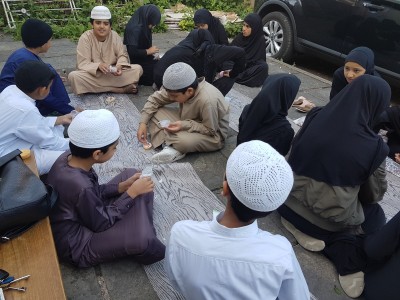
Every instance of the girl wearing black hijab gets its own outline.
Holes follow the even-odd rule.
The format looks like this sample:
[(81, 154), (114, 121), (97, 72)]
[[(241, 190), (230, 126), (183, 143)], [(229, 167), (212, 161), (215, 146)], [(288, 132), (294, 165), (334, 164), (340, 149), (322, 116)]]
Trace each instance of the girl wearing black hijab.
[(374, 54), (372, 50), (366, 47), (357, 47), (350, 52), (346, 57), (344, 66), (337, 69), (334, 73), (332, 82), (332, 86), (330, 96), (330, 100), (335, 96), (346, 86), (359, 76), (366, 74), (372, 75), (380, 77), (379, 73), (375, 72), (374, 59)]
[(207, 9), (203, 8), (196, 11), (194, 15), (194, 22), (196, 27), (200, 29), (205, 29), (209, 30), (214, 40), (215, 44), (223, 45), (227, 45), (229, 44), (227, 35), (224, 27), (218, 18), (212, 16), (212, 15)]
[(204, 76), (207, 82), (211, 83), (220, 90), (223, 95), (226, 95), (234, 84), (234, 78), (223, 77), (213, 82), (216, 72), (217, 66), (222, 64), (226, 60), (230, 60), (234, 61), (234, 66), (231, 73), (236, 75), (243, 71), (245, 64), (245, 52), (242, 48), (215, 44), (211, 34), (208, 30), (202, 29), (195, 29), (190, 32), (188, 36), (177, 45), (167, 51), (154, 68), (154, 82), (158, 88), (161, 88), (163, 75), (166, 69), (172, 64), (178, 62), (184, 62), (193, 67), (198, 77)]
[(357, 297), (361, 294), (363, 286), (363, 272), (366, 271), (367, 263), (363, 242), (365, 237), (379, 230), (385, 223), (385, 217), (382, 208), (376, 203), (382, 199), (387, 187), (385, 167), (385, 159), (388, 153), (388, 148), (380, 136), (372, 130), (372, 126), (380, 114), (388, 107), (391, 94), (389, 85), (381, 78), (364, 74), (340, 91), (324, 108), (314, 108), (309, 112), (301, 129), (293, 141), (289, 161), (294, 173), (294, 185), (284, 205), (278, 210), (282, 217), (282, 223), (295, 237), (301, 246), (311, 251), (322, 251), (335, 265), (339, 274), (339, 280), (346, 294), (352, 297)]
[(286, 118), (287, 112), (295, 98), (300, 86), (300, 81), (296, 76), (288, 74), (278, 74), (270, 76), (266, 79), (260, 92), (249, 105), (245, 106), (239, 120), (239, 132), (237, 138), (237, 145), (252, 140), (260, 140), (269, 144), (278, 151), (281, 155), (285, 156), (288, 152), (294, 135), (294, 131)]
[[(268, 75), (268, 66), (266, 62), (266, 51), (265, 38), (264, 38), (262, 21), (258, 14), (252, 13), (245, 17), (243, 26), (242, 33), (238, 34), (231, 43), (231, 45), (244, 48), (246, 55), (246, 69), (236, 77), (236, 82), (250, 87), (254, 87), (262, 85)], [(230, 69), (228, 65), (224, 65), (224, 69)]]
[(183, 62), (188, 64), (193, 67), (198, 77), (204, 76), (204, 55), (208, 45), (214, 44), (214, 41), (209, 31), (202, 29), (193, 29), (187, 37), (175, 46), (168, 50), (158, 62), (154, 69), (154, 82), (159, 89), (162, 85), (162, 80), (165, 70), (171, 65), (177, 62)]
[(127, 49), (131, 64), (138, 64), (142, 66), (143, 70), (143, 75), (140, 77), (139, 84), (148, 85), (153, 85), (153, 68), (157, 61), (154, 56), (160, 51), (157, 47), (152, 45), (152, 28), (160, 23), (161, 18), (161, 14), (156, 5), (148, 4), (137, 9), (126, 26), (124, 36), (124, 44), (127, 45)]

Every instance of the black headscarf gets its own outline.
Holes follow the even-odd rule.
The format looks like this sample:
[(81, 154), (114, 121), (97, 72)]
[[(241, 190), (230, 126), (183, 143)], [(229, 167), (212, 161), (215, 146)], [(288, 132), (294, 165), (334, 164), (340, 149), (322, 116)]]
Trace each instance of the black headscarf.
[(180, 46), (189, 48), (195, 51), (200, 48), (204, 50), (207, 45), (215, 44), (213, 38), (211, 34), (208, 30), (202, 29), (194, 29), (189, 33), (187, 37), (177, 44)]
[(212, 14), (207, 9), (203, 8), (198, 10), (197, 10), (194, 15), (194, 23), (197, 24), (206, 24), (208, 25), (208, 29), (210, 32), (216, 44), (228, 45), (228, 40), (226, 32), (223, 26), (218, 18), (212, 16)]
[(261, 60), (266, 61), (266, 47), (265, 38), (264, 38), (262, 21), (258, 14), (252, 13), (245, 17), (244, 21), (251, 27), (251, 33), (249, 37), (244, 37), (242, 33), (238, 34), (231, 43), (232, 45), (244, 48), (246, 52), (246, 58), (247, 62), (257, 61)]
[(375, 120), (389, 105), (391, 93), (389, 85), (381, 78), (369, 75), (364, 75), (359, 77), (337, 94), (334, 99), (323, 108), (314, 108), (308, 114), (302, 128), (293, 141), (289, 163), (296, 174), (309, 177), (315, 180), (335, 186), (359, 186), (378, 168), (388, 154), (388, 148), (381, 138), (371, 128)]
[[(372, 50), (366, 47), (358, 47), (354, 49), (346, 56), (345, 63), (350, 62), (354, 62), (360, 65), (366, 70), (365, 74), (377, 76), (381, 76), (375, 71), (374, 58), (374, 54)], [(331, 93), (330, 94), (330, 100), (345, 87), (348, 83), (344, 75), (344, 65), (335, 71), (333, 76)]]
[(290, 127), (290, 123), (286, 118), (288, 111), (292, 104), (299, 89), (301, 81), (296, 76), (288, 74), (274, 74), (276, 75), (271, 75), (265, 80), (261, 90), (257, 96), (252, 101), (247, 110), (246, 116), (243, 117), (243, 122), (240, 127), (237, 139), (238, 144), (254, 139), (255, 135), (259, 134), (259, 130), (263, 130), (264, 136), (266, 136), (275, 129), (287, 125)]
[(192, 66), (196, 73), (198, 77), (204, 76), (204, 55), (197, 56), (193, 54), (201, 47), (204, 53), (204, 48), (208, 45), (214, 43), (211, 33), (207, 30), (203, 29), (195, 29), (190, 32), (188, 36), (177, 45), (168, 50), (161, 58), (155, 66), (154, 69), (154, 81), (159, 88), (162, 84), (162, 78), (165, 71), (169, 66), (177, 62), (184, 62)]
[(124, 37), (124, 45), (130, 45), (135, 46), (139, 49), (146, 49), (152, 46), (152, 33), (149, 27), (150, 24), (154, 26), (159, 25), (161, 18), (161, 14), (157, 6), (152, 4), (148, 4), (138, 8), (132, 16), (125, 28)]

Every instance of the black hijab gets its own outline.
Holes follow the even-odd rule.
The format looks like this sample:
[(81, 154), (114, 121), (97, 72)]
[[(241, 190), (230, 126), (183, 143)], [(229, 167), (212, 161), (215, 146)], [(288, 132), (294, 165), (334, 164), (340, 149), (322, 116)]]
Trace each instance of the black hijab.
[(287, 125), (290, 127), (290, 123), (286, 118), (288, 111), (292, 104), (299, 89), (301, 81), (296, 76), (288, 74), (276, 74), (274, 75), (270, 75), (264, 82), (261, 90), (248, 107), (246, 115), (243, 118), (243, 122), (240, 127), (237, 139), (238, 144), (251, 140), (257, 135), (259, 135), (259, 129), (266, 133), (271, 132), (275, 129)]
[(195, 51), (200, 48), (204, 50), (207, 45), (215, 44), (213, 38), (211, 34), (208, 30), (202, 29), (193, 29), (188, 35), (185, 39), (178, 43), (178, 46), (189, 48)]
[(258, 14), (252, 13), (245, 17), (244, 21), (251, 27), (251, 33), (249, 37), (244, 37), (242, 33), (238, 34), (231, 43), (231, 45), (241, 47), (245, 49), (246, 53), (246, 58), (247, 62), (257, 61), (261, 60), (266, 61), (266, 47), (265, 38), (264, 38), (262, 21)]
[(314, 108), (308, 114), (302, 128), (293, 141), (289, 162), (295, 174), (309, 177), (315, 180), (335, 186), (359, 186), (378, 168), (388, 154), (388, 148), (381, 138), (371, 128), (375, 120), (389, 105), (391, 93), (389, 85), (381, 78), (369, 75), (364, 75), (359, 77), (337, 94), (334, 99), (323, 108)]
[(124, 34), (124, 44), (127, 45), (135, 46), (139, 49), (146, 49), (152, 46), (152, 33), (149, 27), (150, 24), (154, 26), (159, 25), (161, 18), (161, 14), (157, 6), (152, 4), (148, 4), (138, 8), (133, 15), (126, 26)]
[(208, 29), (210, 32), (216, 44), (223, 44), (228, 45), (228, 39), (224, 27), (218, 18), (214, 17), (207, 9), (203, 8), (196, 11), (193, 18), (195, 24), (206, 24), (208, 25)]
[[(375, 71), (374, 58), (374, 54), (372, 50), (366, 47), (358, 47), (354, 49), (346, 56), (345, 63), (350, 62), (354, 62), (362, 66), (366, 70), (365, 74), (377, 76), (381, 76)], [(344, 75), (344, 65), (335, 71), (333, 76), (331, 93), (330, 94), (330, 100), (345, 87), (348, 83)]]

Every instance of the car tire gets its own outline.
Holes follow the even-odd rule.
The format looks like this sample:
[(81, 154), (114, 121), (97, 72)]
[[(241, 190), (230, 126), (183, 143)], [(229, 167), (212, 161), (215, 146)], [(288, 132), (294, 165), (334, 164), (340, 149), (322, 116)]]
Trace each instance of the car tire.
[(294, 41), (293, 34), (293, 30), (288, 16), (283, 13), (279, 12), (271, 12), (264, 16), (262, 20), (263, 24), (263, 28), (264, 34), (266, 41), (266, 50), (267, 56), (272, 57), (276, 59), (281, 59), (286, 62), (290, 62), (293, 58), (294, 47), (293, 46)]

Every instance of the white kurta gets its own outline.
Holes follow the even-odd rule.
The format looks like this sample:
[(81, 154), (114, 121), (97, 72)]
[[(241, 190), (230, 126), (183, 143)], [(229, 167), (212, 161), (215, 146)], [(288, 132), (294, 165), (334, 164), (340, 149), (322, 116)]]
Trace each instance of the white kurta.
[[(77, 49), (77, 70), (70, 73), (68, 77), (72, 89), (75, 94), (108, 92), (115, 88), (124, 87), (131, 84), (137, 84), (143, 72), (141, 65), (129, 64), (129, 57), (125, 45), (123, 45), (121, 37), (114, 31), (112, 30), (104, 42), (99, 42), (93, 32), (93, 30), (88, 30), (82, 34), (78, 42)], [(105, 63), (109, 65), (115, 65), (119, 64), (123, 67), (121, 76), (116, 76), (110, 73), (104, 74), (98, 70), (99, 63)]]
[(20, 90), (14, 84), (5, 89), (0, 95), (0, 157), (5, 155), (16, 149), (34, 149), (37, 166), (40, 174), (44, 174), (48, 172), (56, 159), (65, 151), (69, 149), (69, 140), (63, 137), (64, 126), (55, 126), (56, 117), (43, 117), (35, 105), (35, 100), (31, 98)]
[(309, 300), (310, 296), (307, 284), (291, 245), (286, 238), (259, 229), (256, 221), (247, 226), (232, 229), (223, 226), (215, 219), (211, 221), (180, 221), (173, 226), (165, 257), (165, 269), (172, 283), (187, 299), (196, 300), (227, 300), (257, 299), (304, 300)]

